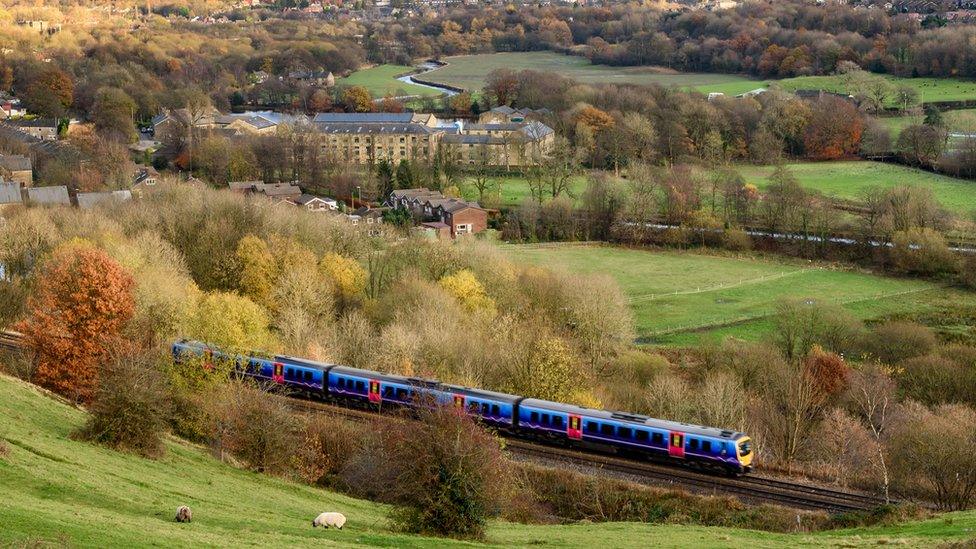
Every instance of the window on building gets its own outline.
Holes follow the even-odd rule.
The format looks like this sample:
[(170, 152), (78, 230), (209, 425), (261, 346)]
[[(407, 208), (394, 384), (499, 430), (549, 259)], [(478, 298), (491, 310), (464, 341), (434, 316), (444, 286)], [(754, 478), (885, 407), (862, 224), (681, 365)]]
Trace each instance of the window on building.
[(471, 232), (471, 224), (459, 224), (455, 226), (455, 234), (465, 234)]

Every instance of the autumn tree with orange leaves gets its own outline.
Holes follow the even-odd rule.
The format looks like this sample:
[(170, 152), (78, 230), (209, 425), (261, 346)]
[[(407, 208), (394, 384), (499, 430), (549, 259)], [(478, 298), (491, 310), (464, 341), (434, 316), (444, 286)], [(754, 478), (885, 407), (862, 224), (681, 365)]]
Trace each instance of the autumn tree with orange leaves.
[(811, 158), (823, 160), (831, 160), (856, 153), (860, 143), (863, 125), (860, 113), (852, 103), (838, 97), (828, 96), (812, 103), (811, 108), (812, 116), (803, 138), (805, 153)]
[(103, 251), (83, 244), (70, 243), (56, 249), (44, 263), (37, 275), (35, 288), (27, 303), (27, 318), (16, 326), (24, 335), (33, 352), (36, 367), (34, 377), (36, 383), (75, 400), (86, 401), (92, 397), (97, 386), (99, 365), (105, 360), (112, 349), (122, 343), (121, 332), (134, 313), (133, 278)]

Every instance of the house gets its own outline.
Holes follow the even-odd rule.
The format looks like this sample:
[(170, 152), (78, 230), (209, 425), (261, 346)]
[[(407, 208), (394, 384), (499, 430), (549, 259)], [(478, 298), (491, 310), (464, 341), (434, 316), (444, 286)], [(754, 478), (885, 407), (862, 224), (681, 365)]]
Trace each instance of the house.
[(450, 226), (442, 222), (425, 222), (420, 224), (417, 228), (420, 232), (433, 239), (444, 239), (451, 238), (451, 233)]
[(158, 181), (160, 174), (156, 169), (150, 166), (144, 166), (146, 167), (139, 168), (133, 180), (132, 186), (133, 190), (140, 188), (150, 187), (155, 186)]
[(245, 181), (243, 182), (231, 182), (228, 184), (231, 191), (243, 194), (246, 196), (261, 195), (276, 202), (285, 201), (294, 204), (302, 195), (301, 189), (297, 186), (287, 183), (282, 183), (266, 184), (261, 181)]
[[(446, 225), (452, 238), (456, 238), (463, 235), (480, 233), (487, 228), (488, 212), (475, 202), (469, 202), (456, 198), (446, 197), (439, 192), (423, 188), (405, 189), (393, 191), (387, 199), (386, 204), (393, 208), (404, 208), (409, 210), (415, 218), (428, 222), (439, 223)], [(439, 230), (444, 229), (438, 225), (427, 227)]]
[(7, 95), (0, 91), (0, 118), (11, 118), (23, 116), (27, 114), (26, 110), (22, 107), (19, 99)]
[(372, 208), (368, 206), (362, 206), (351, 213), (349, 217), (356, 217), (361, 222), (368, 224), (383, 224), (383, 213), (387, 208)]
[(18, 183), (24, 187), (30, 187), (33, 181), (32, 174), (32, 164), (29, 157), (21, 155), (0, 155), (0, 176)]
[(311, 85), (327, 87), (331, 87), (335, 86), (335, 77), (331, 72), (320, 69), (316, 71), (308, 71), (302, 70), (289, 72), (287, 76), (290, 80)]
[(538, 121), (551, 114), (551, 110), (545, 108), (537, 109), (522, 108), (518, 109), (503, 105), (484, 112), (479, 115), (478, 123), (482, 124), (503, 123), (519, 123), (534, 120)]
[(127, 201), (132, 199), (132, 193), (128, 190), (115, 190), (117, 191), (100, 192), (78, 193), (76, 198), (79, 208), (84, 209), (88, 209), (92, 208), (97, 204), (112, 201)]
[(25, 202), (31, 205), (59, 205), (70, 206), (71, 202), (66, 186), (48, 186), (46, 187), (32, 187), (21, 190)]
[(35, 138), (46, 141), (52, 141), (57, 140), (58, 126), (56, 119), (48, 119), (40, 118), (34, 119), (18, 118), (6, 120), (6, 123)]
[(316, 212), (334, 211), (338, 209), (338, 203), (335, 199), (317, 197), (313, 195), (303, 194), (294, 201), (294, 205), (305, 208), (307, 211)]

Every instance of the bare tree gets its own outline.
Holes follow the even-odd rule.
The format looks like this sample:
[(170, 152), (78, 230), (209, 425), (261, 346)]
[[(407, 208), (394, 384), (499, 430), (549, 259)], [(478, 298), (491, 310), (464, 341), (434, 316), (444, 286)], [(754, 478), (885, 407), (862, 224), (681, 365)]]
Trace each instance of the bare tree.
[(889, 369), (874, 362), (852, 373), (846, 397), (847, 408), (865, 424), (874, 439), (876, 459), (874, 463), (881, 475), (884, 495), (886, 502), (890, 502), (890, 489), (889, 458), (886, 451), (888, 432), (896, 407), (896, 397), (897, 385), (890, 375)]

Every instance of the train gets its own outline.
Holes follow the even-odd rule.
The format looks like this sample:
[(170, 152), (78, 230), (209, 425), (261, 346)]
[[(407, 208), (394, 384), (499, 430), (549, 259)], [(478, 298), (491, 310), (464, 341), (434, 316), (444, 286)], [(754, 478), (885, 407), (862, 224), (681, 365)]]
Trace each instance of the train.
[(240, 376), (285, 387), (302, 397), (325, 401), (342, 406), (376, 410), (416, 406), (420, 403), (453, 406), (469, 414), (481, 423), (506, 435), (545, 443), (692, 467), (735, 477), (752, 471), (753, 451), (751, 439), (742, 432), (652, 418), (644, 415), (587, 408), (574, 405), (443, 383), (436, 380), (401, 376), (282, 355), (270, 355), (254, 352), (246, 354), (229, 354), (203, 342), (183, 339), (172, 344), (173, 359), (177, 362), (193, 357), (201, 360), (202, 367), (212, 367), (214, 361), (232, 361), (235, 373)]

